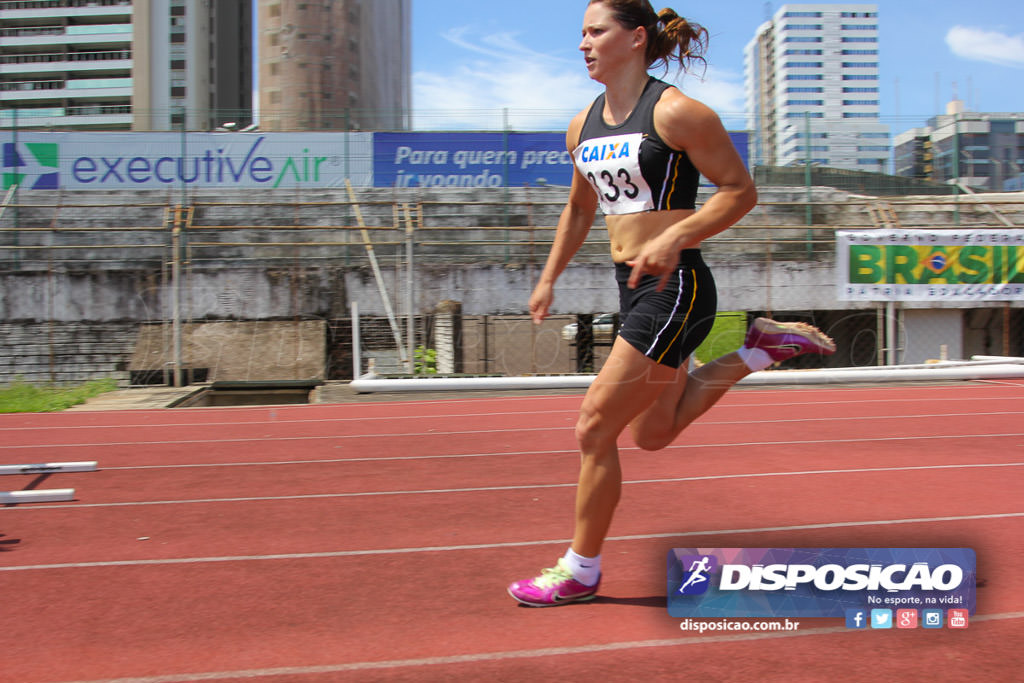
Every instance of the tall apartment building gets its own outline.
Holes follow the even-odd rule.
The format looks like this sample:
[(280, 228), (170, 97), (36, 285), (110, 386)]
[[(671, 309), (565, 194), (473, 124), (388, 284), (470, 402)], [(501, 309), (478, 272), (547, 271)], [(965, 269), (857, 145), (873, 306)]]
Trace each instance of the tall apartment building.
[(751, 157), (754, 164), (777, 166), (811, 164), (865, 171), (888, 171), (891, 146), (889, 127), (879, 121), (880, 101), (878, 23), (877, 4), (787, 4), (780, 7), (771, 20), (761, 25), (745, 49), (745, 79), (748, 119), (752, 142)]
[(407, 130), (411, 125), (411, 0), (321, 0), (306, 2), (290, 0), (259, 0), (257, 21), (259, 46), (259, 118), (261, 130)]
[(190, 130), (208, 130), (231, 119), (242, 127), (252, 120), (251, 0), (20, 0), (0, 0), (0, 125), (68, 129), (123, 130), (173, 130), (184, 126)]
[(962, 101), (955, 100), (947, 105), (946, 114), (930, 118), (925, 127), (911, 129), (895, 136), (894, 171), (896, 175), (920, 178), (941, 183), (957, 182), (976, 189), (998, 192), (1024, 190), (1024, 113), (981, 113), (965, 111)]
[(212, 130), (228, 122), (240, 128), (252, 123), (252, 0), (136, 0), (134, 7), (135, 79), (133, 85), (134, 130)]

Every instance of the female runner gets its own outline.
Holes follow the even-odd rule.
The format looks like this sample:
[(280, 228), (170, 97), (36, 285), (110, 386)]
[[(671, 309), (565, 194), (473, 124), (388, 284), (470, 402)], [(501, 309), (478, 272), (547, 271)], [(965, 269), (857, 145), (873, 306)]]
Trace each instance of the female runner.
[[(511, 583), (509, 593), (523, 605), (548, 606), (590, 599), (597, 593), (601, 576), (601, 549), (620, 496), (621, 475), (616, 438), (628, 427), (640, 449), (662, 449), (745, 375), (801, 353), (833, 353), (834, 342), (811, 325), (757, 319), (749, 329), (743, 347), (688, 373), (688, 359), (712, 328), (717, 305), (715, 283), (698, 250), (702, 241), (730, 227), (756, 205), (755, 187), (720, 120), (708, 107), (647, 74), (653, 65), (677, 60), (682, 68), (702, 59), (708, 32), (666, 8), (656, 15), (648, 0), (591, 0), (584, 13), (581, 48), (590, 77), (605, 86), (605, 92), (570, 122), (566, 142), (576, 164), (571, 187), (547, 262), (528, 304), (535, 323), (541, 323), (552, 307), (554, 283), (587, 237), (599, 204), (605, 216), (620, 295), (620, 330), (608, 358), (584, 397), (575, 431), (581, 454), (573, 540), (564, 557), (536, 578)], [(695, 199), (701, 173), (718, 188), (697, 212)]]

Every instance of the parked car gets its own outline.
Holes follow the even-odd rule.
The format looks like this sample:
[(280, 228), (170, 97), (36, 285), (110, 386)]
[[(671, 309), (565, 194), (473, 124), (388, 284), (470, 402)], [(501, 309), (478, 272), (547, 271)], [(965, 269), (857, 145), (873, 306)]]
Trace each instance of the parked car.
[[(595, 341), (603, 341), (608, 342), (613, 339), (615, 331), (615, 318), (616, 314), (612, 313), (598, 314), (594, 317), (592, 325)], [(577, 332), (577, 323), (572, 323), (562, 327), (562, 338), (568, 341), (575, 341)]]

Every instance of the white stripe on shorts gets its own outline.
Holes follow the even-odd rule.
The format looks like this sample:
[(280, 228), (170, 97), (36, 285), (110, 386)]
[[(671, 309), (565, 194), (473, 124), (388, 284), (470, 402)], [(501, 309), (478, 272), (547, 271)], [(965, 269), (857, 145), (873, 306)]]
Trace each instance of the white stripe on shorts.
[(677, 297), (669, 316), (665, 326), (658, 331), (650, 347), (645, 353), (648, 357), (652, 353), (657, 345), (661, 335), (662, 335), (672, 322), (676, 311), (680, 308), (681, 298), (684, 289), (682, 279), (684, 270), (680, 268), (677, 273), (679, 284), (677, 291)]

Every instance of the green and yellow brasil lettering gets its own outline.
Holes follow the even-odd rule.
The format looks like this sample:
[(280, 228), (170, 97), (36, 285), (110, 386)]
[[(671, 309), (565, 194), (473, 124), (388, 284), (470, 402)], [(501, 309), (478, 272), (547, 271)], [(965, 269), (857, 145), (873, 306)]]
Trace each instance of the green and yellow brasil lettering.
[(849, 250), (849, 284), (926, 284), (935, 283), (958, 284), (1024, 284), (1024, 247), (1010, 246), (980, 246), (850, 245)]

